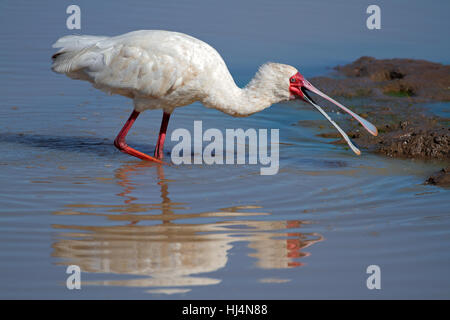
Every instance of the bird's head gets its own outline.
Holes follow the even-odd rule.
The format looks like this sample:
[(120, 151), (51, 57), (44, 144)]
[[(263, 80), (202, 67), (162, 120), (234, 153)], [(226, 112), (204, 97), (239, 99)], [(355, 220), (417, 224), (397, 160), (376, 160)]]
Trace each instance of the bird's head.
[(348, 137), (343, 131), (325, 112), (321, 107), (316, 104), (309, 94), (310, 91), (331, 102), (353, 117), (370, 133), (375, 136), (378, 134), (377, 128), (372, 124), (322, 92), (316, 88), (300, 74), (297, 69), (291, 66), (277, 63), (265, 63), (260, 69), (255, 78), (261, 83), (265, 83), (268, 90), (279, 101), (293, 100), (298, 99), (309, 103), (319, 110), (338, 130), (342, 134), (344, 138), (355, 153), (360, 154), (360, 151), (353, 145)]

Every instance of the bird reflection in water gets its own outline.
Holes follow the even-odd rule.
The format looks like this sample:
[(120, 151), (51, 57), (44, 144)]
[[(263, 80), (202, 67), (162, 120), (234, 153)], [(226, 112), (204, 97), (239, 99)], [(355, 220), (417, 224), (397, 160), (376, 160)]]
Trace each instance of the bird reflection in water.
[[(169, 196), (169, 184), (173, 182), (165, 179), (163, 166), (145, 162), (124, 165), (115, 172), (115, 182), (124, 189), (116, 195), (124, 199), (123, 205), (70, 204), (64, 210), (53, 213), (57, 215), (73, 215), (84, 216), (82, 225), (55, 224), (54, 228), (65, 232), (59, 232), (53, 245), (52, 256), (59, 258), (58, 265), (78, 265), (83, 272), (116, 274), (138, 276), (131, 279), (121, 279), (83, 282), (84, 285), (107, 285), (141, 287), (151, 288), (150, 293), (181, 293), (189, 291), (195, 286), (216, 285), (222, 280), (202, 275), (226, 267), (229, 252), (235, 242), (247, 243), (253, 252), (249, 256), (256, 258), (256, 267), (268, 269), (291, 268), (303, 265), (297, 259), (309, 255), (303, 249), (323, 239), (321, 235), (314, 233), (301, 233), (296, 231), (308, 222), (298, 220), (280, 221), (269, 220), (271, 214), (264, 212), (255, 212), (260, 206), (236, 206), (208, 212), (194, 213), (180, 213), (187, 210), (184, 203), (173, 202)], [(138, 203), (138, 198), (132, 195), (139, 185), (134, 179), (148, 170), (157, 170), (161, 202), (146, 204)], [(105, 217), (111, 222), (101, 225), (89, 225), (87, 217)], [(182, 219), (193, 223), (178, 222)]]

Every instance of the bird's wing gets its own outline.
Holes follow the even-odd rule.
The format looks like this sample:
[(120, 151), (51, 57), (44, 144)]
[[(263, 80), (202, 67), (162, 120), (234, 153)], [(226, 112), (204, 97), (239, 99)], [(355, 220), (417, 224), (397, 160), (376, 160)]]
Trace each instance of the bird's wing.
[(52, 69), (57, 72), (64, 73), (74, 78), (87, 80), (93, 83), (95, 87), (112, 93), (129, 94), (133, 96), (149, 96), (157, 98), (165, 95), (181, 86), (193, 78), (198, 72), (198, 66), (192, 63), (192, 58), (197, 44), (195, 39), (182, 34), (158, 32), (134, 32), (120, 36), (109, 38), (99, 38), (89, 37), (82, 39), (87, 46), (80, 45), (80, 39), (76, 37), (63, 41), (64, 46), (54, 57), (54, 62)]

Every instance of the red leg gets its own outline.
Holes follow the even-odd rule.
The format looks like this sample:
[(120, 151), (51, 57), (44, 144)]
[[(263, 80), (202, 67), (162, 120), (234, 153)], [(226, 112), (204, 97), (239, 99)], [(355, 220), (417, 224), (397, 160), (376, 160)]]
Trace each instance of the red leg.
[(114, 144), (119, 150), (123, 152), (144, 160), (157, 162), (158, 163), (164, 163), (160, 160), (143, 153), (128, 146), (125, 140), (126, 135), (140, 113), (134, 110), (127, 121), (124, 126), (115, 139)]
[(169, 120), (170, 118), (170, 113), (168, 113), (164, 112), (161, 124), (160, 131), (157, 144), (155, 149), (154, 156), (154, 157), (158, 159), (162, 159), (163, 157), (163, 150), (165, 138)]

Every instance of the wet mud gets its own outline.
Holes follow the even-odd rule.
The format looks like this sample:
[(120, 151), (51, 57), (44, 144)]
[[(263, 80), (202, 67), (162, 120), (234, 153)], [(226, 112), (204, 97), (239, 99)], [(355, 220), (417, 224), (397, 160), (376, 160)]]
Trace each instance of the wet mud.
[(446, 166), (448, 167), (444, 168), (438, 172), (429, 177), (426, 181), (425, 184), (438, 185), (440, 186), (449, 188), (450, 186), (450, 166)]
[(361, 57), (352, 63), (344, 66), (336, 66), (334, 69), (338, 77), (334, 78), (326, 77), (318, 77), (314, 79), (314, 82), (329, 90), (330, 94), (351, 98), (358, 97), (368, 97), (379, 98), (388, 101), (393, 100), (393, 98), (403, 98), (407, 97), (410, 101), (415, 103), (422, 102), (445, 101), (450, 101), (450, 66), (423, 60), (403, 59), (387, 59), (379, 60), (372, 57)]
[[(374, 137), (367, 133), (353, 120), (340, 122), (352, 140), (359, 146), (369, 151), (391, 157), (402, 158), (450, 160), (450, 119), (438, 116), (423, 106), (434, 102), (450, 102), (450, 66), (422, 60), (402, 59), (379, 60), (371, 57), (362, 57), (350, 64), (336, 67), (330, 77), (318, 77), (310, 79), (312, 83), (331, 96), (340, 97), (350, 108), (376, 125), (379, 131), (378, 137)], [(427, 184), (446, 185), (449, 179), (448, 167), (427, 180)], [(339, 133), (330, 130), (317, 135), (327, 138), (337, 138), (330, 143), (345, 144)], [(322, 100), (319, 102), (327, 108), (336, 109)]]

